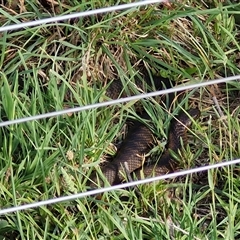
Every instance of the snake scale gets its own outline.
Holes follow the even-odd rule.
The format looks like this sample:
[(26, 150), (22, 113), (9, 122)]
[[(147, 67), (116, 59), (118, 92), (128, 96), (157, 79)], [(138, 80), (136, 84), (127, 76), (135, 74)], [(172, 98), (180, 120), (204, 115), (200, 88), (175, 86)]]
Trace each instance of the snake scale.
[[(125, 178), (125, 173), (124, 163), (127, 163), (129, 174), (134, 172), (138, 179), (141, 177), (141, 169), (143, 162), (143, 156), (149, 152), (150, 147), (154, 140), (153, 133), (147, 126), (140, 122), (136, 121), (130, 130), (113, 160), (101, 168), (101, 170), (105, 178), (110, 185), (114, 185), (122, 182)], [(176, 153), (181, 146), (181, 138), (184, 145), (187, 144), (187, 135), (186, 137), (187, 128), (191, 125), (192, 119), (197, 119), (200, 115), (200, 111), (197, 109), (191, 109), (185, 112), (181, 112), (178, 117), (171, 120), (166, 148), (157, 164), (153, 164), (143, 167), (143, 173), (145, 177), (162, 175), (174, 171), (176, 164), (171, 155), (171, 151)], [(145, 77), (145, 81), (143, 84), (141, 80), (137, 79), (136, 78), (135, 83), (138, 88), (142, 88), (144, 83), (148, 86), (154, 86), (155, 89), (159, 90), (164, 87), (167, 88), (171, 87), (171, 83), (168, 79), (160, 77), (153, 77), (151, 81), (150, 77)], [(126, 91), (123, 91), (123, 83), (119, 80), (112, 82), (107, 90), (106, 95), (113, 99), (127, 96)], [(90, 177), (90, 187), (94, 188), (98, 185), (103, 186), (105, 181), (101, 180), (95, 171)], [(146, 112), (141, 115), (141, 118), (150, 119)], [(172, 101), (173, 96), (169, 96)]]

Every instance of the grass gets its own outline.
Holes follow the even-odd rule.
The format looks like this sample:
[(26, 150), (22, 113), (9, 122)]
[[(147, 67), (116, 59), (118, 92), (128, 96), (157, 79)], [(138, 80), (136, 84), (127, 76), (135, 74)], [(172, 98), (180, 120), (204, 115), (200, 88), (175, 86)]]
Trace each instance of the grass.
[[(171, 78), (177, 85), (239, 74), (239, 4), (229, 5), (230, 1), (183, 1), (169, 9), (165, 6), (152, 6), (72, 20), (66, 22), (1, 33), (0, 44), (1, 53), (0, 62), (0, 117), (2, 121), (20, 118), (76, 106), (80, 106), (103, 101), (107, 82), (120, 77), (122, 81), (130, 81), (143, 67), (152, 75), (159, 75)], [(92, 197), (41, 207), (0, 216), (0, 239), (238, 239), (240, 230), (239, 191), (239, 166), (232, 166), (169, 181), (139, 186), (142, 197), (140, 199), (133, 190), (121, 190), (104, 194), (101, 200)], [(0, 208), (4, 208), (71, 194), (86, 190), (86, 183), (91, 171), (116, 151), (115, 145), (124, 138), (126, 119), (137, 118), (133, 102), (129, 104), (98, 109), (5, 127), (0, 129), (0, 185), (1, 191)], [(189, 133), (189, 144), (179, 158), (179, 168), (184, 169), (239, 158), (240, 153), (239, 142), (239, 95), (240, 83), (236, 82), (193, 90), (185, 93), (176, 101), (171, 110), (172, 114), (177, 114), (181, 108), (199, 107), (202, 113), (201, 119), (192, 125), (192, 133)], [(16, 6), (16, 1), (9, 1), (1, 10), (1, 24), (10, 24), (42, 18), (51, 15), (82, 11), (117, 4), (113, 1), (66, 1), (62, 3), (56, 1), (54, 8), (43, 1), (23, 1)], [(158, 142), (151, 152), (152, 158), (157, 158), (163, 149), (171, 116), (151, 98), (141, 101), (152, 117), (152, 127)], [(214, 96), (221, 109), (223, 116), (212, 100)]]

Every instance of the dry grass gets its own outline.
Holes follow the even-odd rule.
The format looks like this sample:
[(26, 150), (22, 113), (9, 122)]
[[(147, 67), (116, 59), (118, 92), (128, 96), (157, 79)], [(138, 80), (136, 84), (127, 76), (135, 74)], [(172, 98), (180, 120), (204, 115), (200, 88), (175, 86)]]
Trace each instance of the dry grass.
[[(157, 5), (123, 12), (117, 12), (80, 19), (74, 19), (67, 22), (1, 33), (0, 48), (2, 52), (0, 60), (1, 73), (0, 90), (0, 116), (3, 121), (60, 109), (71, 106), (91, 104), (101, 100), (107, 82), (120, 78), (128, 80), (138, 72), (148, 70), (149, 74), (168, 77), (178, 85), (188, 83), (239, 74), (239, 26), (235, 23), (237, 6), (229, 8), (226, 1), (186, 1), (182, 0), (168, 6)], [(0, 237), (16, 239), (143, 239), (237, 239), (239, 235), (239, 165), (198, 174), (168, 182), (139, 186), (142, 200), (132, 191), (124, 190), (107, 194), (100, 200), (89, 198), (1, 216), (0, 227)], [(128, 105), (123, 108), (114, 108), (101, 109), (3, 128), (0, 132), (1, 208), (7, 207), (84, 191), (87, 178), (91, 169), (97, 166), (108, 154), (113, 155), (115, 150), (112, 144), (122, 139), (122, 130), (126, 120), (133, 110)], [(182, 153), (179, 168), (184, 169), (239, 158), (240, 153), (239, 142), (239, 81), (208, 87), (187, 92), (176, 100), (172, 108), (174, 114), (178, 112), (180, 104), (184, 109), (196, 105), (202, 112), (201, 119), (194, 125), (189, 137), (189, 145)], [(0, 22), (12, 24), (18, 20), (27, 21), (52, 15), (85, 10), (115, 4), (112, 0), (100, 3), (73, 1), (10, 1), (2, 6)], [(154, 130), (160, 144), (152, 150), (153, 157), (162, 150), (164, 139), (171, 115), (166, 114), (164, 110), (147, 99), (144, 106), (154, 113)]]

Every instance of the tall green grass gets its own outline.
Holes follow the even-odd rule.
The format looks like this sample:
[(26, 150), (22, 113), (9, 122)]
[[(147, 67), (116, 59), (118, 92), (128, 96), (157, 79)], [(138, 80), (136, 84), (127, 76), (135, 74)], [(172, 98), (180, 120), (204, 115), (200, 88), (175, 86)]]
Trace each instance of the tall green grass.
[[(129, 81), (144, 68), (149, 74), (167, 77), (177, 84), (188, 83), (239, 74), (239, 26), (234, 21), (239, 16), (238, 5), (225, 5), (217, 1), (197, 1), (191, 0), (173, 4), (171, 9), (158, 5), (111, 13), (26, 29), (1, 33), (0, 44), (1, 53), (0, 62), (0, 116), (2, 121), (20, 118), (76, 106), (81, 106), (105, 100), (104, 95), (108, 81), (119, 78), (123, 81)], [(195, 174), (178, 179), (139, 186), (140, 198), (133, 189), (105, 193), (100, 200), (93, 197), (41, 207), (0, 216), (0, 239), (239, 239), (239, 166), (232, 166), (203, 173)], [(134, 101), (128, 104), (98, 109), (0, 128), (0, 205), (1, 209), (85, 191), (89, 176), (109, 155), (113, 156), (116, 151), (115, 145), (124, 139), (126, 119), (139, 119), (135, 112)], [(238, 158), (240, 154), (239, 141), (239, 82), (189, 91), (175, 101), (170, 114), (153, 99), (142, 100), (145, 109), (152, 114), (152, 122), (151, 127), (157, 138), (157, 143), (151, 152), (151, 158), (158, 159), (164, 148), (170, 120), (182, 108), (198, 107), (202, 113), (201, 119), (192, 125), (192, 131), (189, 135), (189, 143), (179, 157), (179, 168), (184, 169)], [(91, 9), (116, 4), (114, 1), (71, 1), (57, 2), (54, 9), (49, 5), (46, 9), (36, 1), (25, 1), (23, 6), (15, 6), (7, 5), (1, 9), (1, 24), (10, 24), (42, 18), (47, 16)], [(218, 109), (211, 98), (215, 95), (224, 117), (221, 117)]]

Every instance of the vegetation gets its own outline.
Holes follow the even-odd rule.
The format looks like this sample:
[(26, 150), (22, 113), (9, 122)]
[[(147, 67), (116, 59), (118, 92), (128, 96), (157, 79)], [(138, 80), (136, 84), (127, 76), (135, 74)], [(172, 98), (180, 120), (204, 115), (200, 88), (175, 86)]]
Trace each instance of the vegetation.
[[(124, 81), (130, 80), (144, 68), (149, 75), (157, 75), (169, 78), (178, 85), (240, 74), (239, 56), (240, 48), (239, 24), (240, 4), (233, 1), (182, 0), (168, 5), (158, 4), (134, 9), (91, 16), (67, 21), (0, 33), (0, 115), (1, 121), (16, 119), (77, 106), (83, 106), (105, 100), (104, 94), (109, 81), (120, 78)], [(0, 216), (0, 239), (238, 239), (240, 233), (239, 166), (232, 166), (178, 179), (139, 186), (141, 197), (132, 189), (105, 193), (100, 200), (92, 197), (12, 213)], [(101, 108), (4, 127), (0, 129), (0, 182), (1, 194), (0, 205), (1, 209), (85, 191), (90, 173), (94, 169), (110, 155), (114, 155), (116, 149), (113, 143), (119, 143), (124, 136), (126, 119), (137, 118), (133, 102), (123, 105)], [(149, 154), (155, 159), (163, 151), (170, 119), (182, 108), (198, 107), (202, 114), (200, 119), (193, 124), (189, 137), (189, 144), (179, 157), (179, 170), (239, 158), (240, 154), (239, 94), (240, 82), (235, 82), (188, 91), (176, 99), (170, 110), (171, 114), (162, 106), (150, 99), (143, 100), (144, 107), (151, 113), (153, 131), (158, 139), (158, 143)], [(117, 4), (115, 1), (3, 1), (0, 10), (0, 18), (1, 26), (80, 11), (84, 11)], [(131, 1), (120, 1), (126, 3)]]

